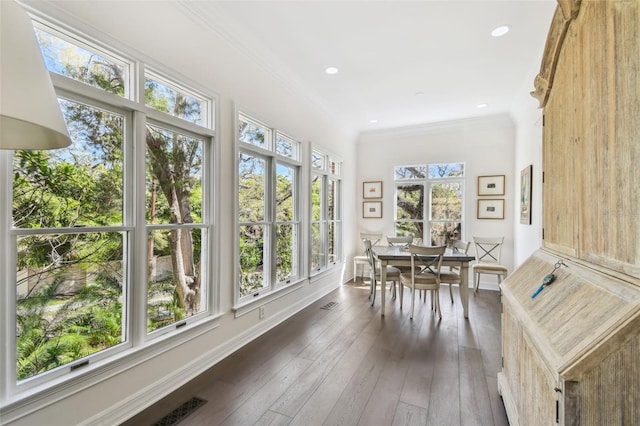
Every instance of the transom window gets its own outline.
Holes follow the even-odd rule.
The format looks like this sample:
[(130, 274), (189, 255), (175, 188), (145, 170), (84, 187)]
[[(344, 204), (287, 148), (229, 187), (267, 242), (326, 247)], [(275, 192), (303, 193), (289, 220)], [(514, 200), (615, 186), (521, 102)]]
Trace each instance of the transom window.
[(463, 216), (464, 184), (464, 163), (446, 163), (404, 166), (396, 166), (394, 170), (395, 182), (395, 230), (397, 235), (411, 235), (422, 240), (430, 245), (450, 245), (452, 240), (462, 238), (464, 220)]

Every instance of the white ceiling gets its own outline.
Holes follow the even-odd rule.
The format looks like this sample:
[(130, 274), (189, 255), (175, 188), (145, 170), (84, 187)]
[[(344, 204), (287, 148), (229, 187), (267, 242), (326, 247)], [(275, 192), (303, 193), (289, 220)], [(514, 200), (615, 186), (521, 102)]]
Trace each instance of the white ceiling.
[[(332, 113), (352, 129), (362, 131), (437, 122), (509, 112), (513, 100), (520, 91), (533, 89), (533, 78), (538, 71), (546, 37), (557, 2), (553, 0), (443, 1), (338, 1), (334, 0), (316, 1), (186, 1), (181, 3), (190, 13), (209, 23), (211, 29), (224, 36), (282, 82)], [(490, 32), (501, 24), (509, 24), (512, 31), (500, 38), (491, 37)], [(339, 68), (339, 74), (329, 76), (324, 71), (329, 65)], [(475, 107), (481, 103), (489, 104), (484, 110)]]

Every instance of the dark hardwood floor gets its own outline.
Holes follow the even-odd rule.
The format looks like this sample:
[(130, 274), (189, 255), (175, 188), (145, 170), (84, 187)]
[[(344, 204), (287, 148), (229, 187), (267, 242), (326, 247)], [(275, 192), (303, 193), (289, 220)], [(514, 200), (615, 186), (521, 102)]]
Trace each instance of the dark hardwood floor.
[[(403, 310), (388, 296), (385, 319), (380, 318), (379, 293), (373, 309), (368, 300), (368, 285), (359, 281), (341, 287), (241, 349), (171, 395), (129, 420), (125, 425), (151, 425), (194, 396), (208, 401), (181, 421), (180, 425), (493, 425), (508, 425), (502, 401), (497, 391), (497, 376), (501, 362), (500, 321), (500, 300), (498, 292), (481, 290), (477, 295), (470, 294), (470, 319), (464, 319), (456, 288), (454, 294), (455, 304), (451, 305), (447, 285), (441, 291), (442, 320), (438, 320), (429, 308), (431, 304), (416, 300), (416, 310), (413, 321), (409, 319), (410, 295), (406, 290)], [(337, 302), (330, 310), (320, 308), (331, 302)]]

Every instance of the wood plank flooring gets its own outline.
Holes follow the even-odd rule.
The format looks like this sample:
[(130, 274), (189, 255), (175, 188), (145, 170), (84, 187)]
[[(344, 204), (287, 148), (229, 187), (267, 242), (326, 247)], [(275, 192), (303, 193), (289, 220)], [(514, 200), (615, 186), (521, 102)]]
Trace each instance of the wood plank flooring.
[[(373, 309), (368, 300), (368, 286), (361, 281), (344, 285), (230, 356), (193, 381), (128, 421), (124, 425), (152, 425), (193, 396), (208, 401), (178, 424), (182, 426), (219, 425), (508, 425), (502, 401), (497, 392), (497, 375), (501, 363), (500, 320), (500, 300), (498, 292), (481, 290), (477, 295), (470, 294), (470, 319), (464, 319), (456, 288), (454, 294), (455, 304), (451, 304), (446, 286), (441, 291), (442, 320), (438, 320), (430, 309), (431, 303), (416, 300), (414, 319), (409, 319), (410, 293), (406, 292), (403, 310), (399, 309), (399, 301), (387, 297), (386, 317), (380, 318), (379, 294)], [(331, 310), (319, 309), (330, 302), (338, 302)]]

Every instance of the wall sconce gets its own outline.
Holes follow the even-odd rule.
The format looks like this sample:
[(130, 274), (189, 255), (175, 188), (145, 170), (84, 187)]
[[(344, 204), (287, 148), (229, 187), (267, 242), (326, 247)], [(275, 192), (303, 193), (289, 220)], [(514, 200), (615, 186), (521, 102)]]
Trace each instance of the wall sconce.
[(1, 32), (0, 43), (0, 149), (21, 150), (36, 150), (62, 148), (70, 145), (71, 141), (49, 74), (42, 57), (30, 19), (25, 10), (13, 0), (1, 0), (0, 5)]

